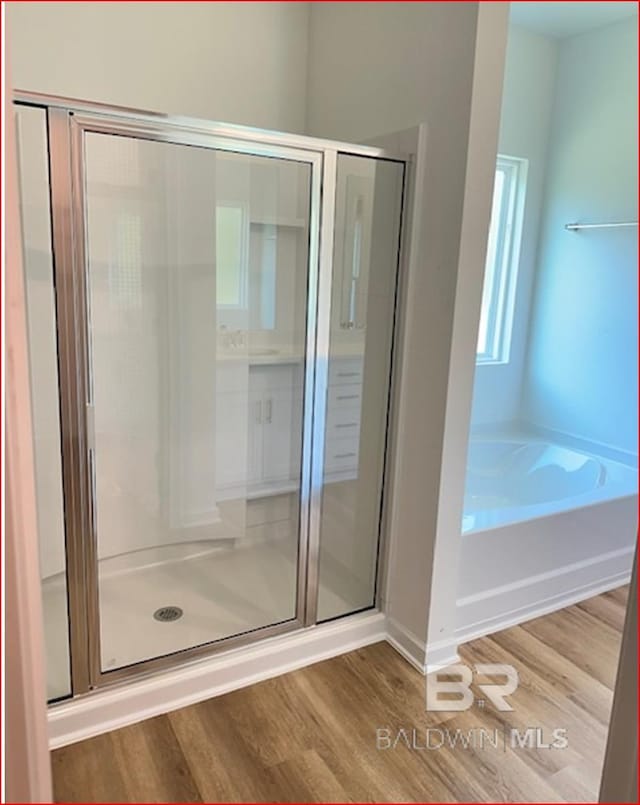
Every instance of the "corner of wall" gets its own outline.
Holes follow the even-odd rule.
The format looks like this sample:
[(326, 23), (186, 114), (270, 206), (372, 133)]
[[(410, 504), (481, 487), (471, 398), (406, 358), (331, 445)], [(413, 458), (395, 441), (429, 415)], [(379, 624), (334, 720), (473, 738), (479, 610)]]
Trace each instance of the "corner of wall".
[(453, 645), (455, 641), (458, 564), (461, 542), (461, 523), (468, 436), (470, 426), (477, 334), (492, 199), (500, 117), (507, 34), (508, 10), (499, 2), (481, 3), (478, 15), (464, 201), (451, 347), (436, 532), (427, 636), (428, 645)]

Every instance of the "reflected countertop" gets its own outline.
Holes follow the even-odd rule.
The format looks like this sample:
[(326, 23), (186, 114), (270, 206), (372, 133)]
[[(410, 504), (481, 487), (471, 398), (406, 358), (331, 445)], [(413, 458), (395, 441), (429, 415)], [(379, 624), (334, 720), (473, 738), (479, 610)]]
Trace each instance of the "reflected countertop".
[[(257, 347), (249, 349), (241, 348), (219, 349), (216, 354), (216, 361), (224, 363), (245, 363), (251, 365), (270, 365), (299, 364), (304, 362), (305, 352), (297, 350), (293, 350), (289, 347)], [(330, 359), (364, 359), (364, 345), (348, 345), (334, 345), (330, 351)]]

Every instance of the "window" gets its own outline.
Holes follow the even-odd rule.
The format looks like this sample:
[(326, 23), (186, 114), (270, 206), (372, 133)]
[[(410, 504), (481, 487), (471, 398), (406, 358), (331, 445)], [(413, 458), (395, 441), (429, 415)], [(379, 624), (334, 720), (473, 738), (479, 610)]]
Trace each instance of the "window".
[(277, 224), (251, 220), (249, 206), (237, 203), (227, 202), (216, 205), (216, 290), (217, 320), (220, 327), (246, 330), (273, 330), (276, 326), (276, 303), (279, 236)]
[(216, 205), (216, 279), (217, 307), (239, 309), (247, 307), (248, 226), (246, 212), (242, 205)]
[(519, 258), (527, 165), (527, 160), (499, 155), (497, 161), (485, 273), (477, 347), (477, 363), (507, 363), (509, 359), (516, 283)]

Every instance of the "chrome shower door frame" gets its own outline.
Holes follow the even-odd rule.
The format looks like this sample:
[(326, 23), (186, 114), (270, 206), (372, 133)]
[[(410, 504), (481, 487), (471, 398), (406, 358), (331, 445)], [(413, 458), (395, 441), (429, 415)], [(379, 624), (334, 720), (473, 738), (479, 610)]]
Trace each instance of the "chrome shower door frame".
[[(322, 152), (256, 141), (250, 137), (229, 137), (214, 133), (188, 131), (168, 123), (57, 108), (48, 110), (53, 230), (62, 408), (63, 470), (68, 568), (72, 687), (74, 696), (100, 686), (174, 666), (178, 662), (197, 659), (211, 653), (302, 628), (308, 621), (309, 602), (308, 579), (309, 534), (313, 438), (312, 428), (315, 397), (316, 332), (318, 313), (318, 284), (323, 158)], [(101, 667), (95, 473), (95, 442), (93, 430), (92, 369), (90, 355), (90, 317), (87, 274), (84, 135), (88, 132), (105, 134), (306, 163), (311, 169), (307, 287), (307, 324), (305, 366), (296, 611), (293, 619), (105, 672)]]
[[(13, 102), (45, 109), (47, 116), (54, 275), (60, 387), (62, 462), (72, 688), (73, 698), (99, 688), (175, 667), (226, 650), (314, 625), (317, 619), (321, 509), (323, 486), (334, 236), (334, 220), (338, 153), (402, 162), (406, 167), (408, 158), (385, 149), (181, 117), (175, 117), (16, 90)], [(293, 619), (105, 672), (101, 668), (97, 541), (95, 507), (95, 452), (91, 388), (90, 341), (85, 225), (84, 142), (85, 131), (303, 162), (311, 166), (303, 420), (296, 609)], [(382, 526), (377, 551), (385, 537)]]

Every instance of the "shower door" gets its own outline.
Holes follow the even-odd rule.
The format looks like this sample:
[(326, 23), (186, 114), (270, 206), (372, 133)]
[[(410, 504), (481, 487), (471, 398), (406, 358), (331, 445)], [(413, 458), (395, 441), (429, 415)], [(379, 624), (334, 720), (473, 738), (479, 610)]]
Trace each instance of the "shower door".
[[(50, 133), (54, 152), (70, 144), (71, 174), (52, 168), (54, 208), (69, 204), (75, 253), (62, 292), (59, 314), (66, 325), (67, 376), (74, 378), (64, 409), (68, 412), (66, 454), (69, 499), (76, 501), (69, 523), (76, 608), (87, 607), (86, 634), (76, 634), (76, 645), (88, 647), (88, 687), (131, 673), (132, 666), (159, 667), (178, 651), (194, 653), (216, 641), (243, 640), (289, 630), (304, 623), (310, 459), (310, 417), (304, 412), (311, 404), (315, 335), (320, 156), (311, 152), (109, 118), (55, 114)], [(53, 220), (59, 255), (66, 237), (64, 216)], [(80, 657), (74, 664), (74, 688), (82, 671)]]
[(406, 160), (382, 149), (189, 119), (178, 118), (18, 92), (21, 188), (38, 492), (42, 582), (50, 696), (65, 697), (210, 653), (376, 607), (378, 601), (379, 549), (385, 526), (385, 483), (390, 416), (392, 354)]

